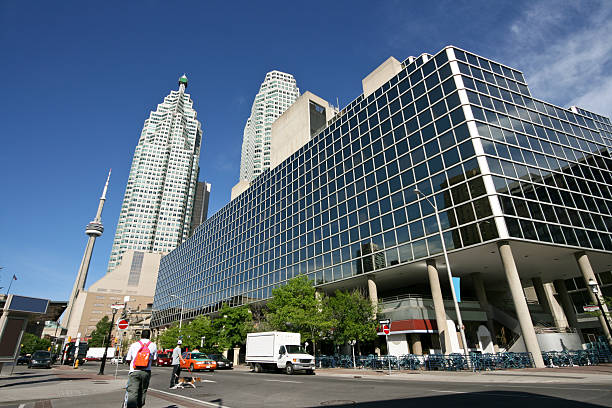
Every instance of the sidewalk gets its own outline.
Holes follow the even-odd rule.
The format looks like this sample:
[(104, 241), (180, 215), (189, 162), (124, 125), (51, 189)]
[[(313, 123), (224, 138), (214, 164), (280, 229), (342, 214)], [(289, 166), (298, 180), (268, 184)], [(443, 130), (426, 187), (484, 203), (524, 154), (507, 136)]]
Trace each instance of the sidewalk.
[[(83, 396), (87, 397), (87, 408), (99, 408), (112, 406), (121, 407), (125, 393), (126, 379), (122, 378), (115, 380), (113, 375), (99, 376), (95, 373), (79, 370), (75, 370), (67, 366), (56, 366), (50, 370), (17, 371), (9, 377), (10, 367), (3, 371), (0, 380), (0, 407), (39, 408), (70, 408), (83, 406)], [(147, 408), (190, 408), (196, 406), (191, 404), (186, 405), (179, 400), (154, 392), (148, 392), (146, 404)], [(36, 392), (32, 392), (34, 386)]]

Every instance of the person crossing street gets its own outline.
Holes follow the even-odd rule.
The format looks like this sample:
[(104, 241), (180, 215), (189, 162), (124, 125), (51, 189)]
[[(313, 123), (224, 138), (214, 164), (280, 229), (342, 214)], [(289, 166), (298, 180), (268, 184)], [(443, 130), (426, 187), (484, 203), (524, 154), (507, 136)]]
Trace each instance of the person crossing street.
[(172, 365), (173, 369), (170, 382), (170, 389), (174, 389), (178, 388), (177, 386), (178, 380), (180, 376), (181, 370), (181, 363), (184, 363), (185, 360), (182, 357), (182, 353), (181, 349), (182, 341), (178, 339), (177, 346), (173, 349), (172, 356)]
[(145, 405), (146, 394), (148, 389), (151, 375), (151, 365), (153, 361), (157, 359), (157, 345), (150, 340), (150, 330), (142, 330), (140, 340), (132, 344), (129, 349), (126, 358), (130, 365), (125, 401), (124, 406), (127, 408), (140, 408)]

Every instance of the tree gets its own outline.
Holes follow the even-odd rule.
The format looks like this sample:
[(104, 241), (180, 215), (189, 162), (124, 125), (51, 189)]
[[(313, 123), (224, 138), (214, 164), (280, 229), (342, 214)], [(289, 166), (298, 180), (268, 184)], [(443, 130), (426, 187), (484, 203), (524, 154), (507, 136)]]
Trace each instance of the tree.
[(21, 341), (21, 345), (20, 354), (31, 354), (39, 350), (47, 350), (51, 346), (51, 342), (47, 339), (42, 339), (30, 333), (24, 333)]
[(246, 336), (253, 326), (252, 321), (252, 316), (251, 312), (247, 306), (231, 307), (224, 303), (216, 318), (212, 320), (212, 326), (214, 330), (216, 343), (221, 351), (229, 349), (231, 347), (238, 346), (245, 343)]
[(88, 342), (88, 347), (101, 347), (105, 345), (106, 338), (111, 325), (111, 323), (108, 316), (104, 316), (96, 325), (96, 327), (91, 334), (91, 338)]
[[(210, 317), (206, 316), (200, 315), (183, 327), (183, 345), (189, 347), (190, 350), (197, 348), (204, 352), (209, 352), (217, 351), (210, 346), (214, 340), (215, 334), (215, 330), (213, 329)], [(200, 345), (203, 337), (205, 337), (204, 347), (200, 349)]]
[(156, 342), (160, 349), (166, 349), (173, 348), (177, 345), (177, 341), (179, 338), (179, 324), (175, 323), (165, 330), (157, 337)]
[(313, 350), (315, 350), (316, 341), (325, 336), (333, 324), (321, 300), (317, 298), (315, 289), (311, 280), (305, 274), (290, 280), (287, 284), (272, 291), (273, 297), (267, 304), (268, 310), (265, 318), (273, 329), (283, 331), (300, 332), (303, 341), (309, 340), (313, 342)]
[(367, 342), (376, 339), (377, 334), (376, 329), (376, 322), (373, 317), (374, 313), (374, 309), (370, 301), (358, 291), (355, 290), (350, 292), (336, 291), (334, 296), (326, 298), (326, 307), (335, 324), (333, 332), (333, 339), (336, 344), (344, 344), (352, 340), (356, 340), (359, 342)]

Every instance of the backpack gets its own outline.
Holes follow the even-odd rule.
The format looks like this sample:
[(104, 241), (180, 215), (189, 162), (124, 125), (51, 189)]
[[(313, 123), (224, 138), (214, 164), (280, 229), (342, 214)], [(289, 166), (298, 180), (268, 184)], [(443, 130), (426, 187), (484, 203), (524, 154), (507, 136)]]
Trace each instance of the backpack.
[(139, 341), (141, 345), (140, 349), (137, 353), (134, 359), (134, 368), (145, 369), (149, 367), (150, 357), (151, 353), (149, 348), (150, 340), (146, 345)]

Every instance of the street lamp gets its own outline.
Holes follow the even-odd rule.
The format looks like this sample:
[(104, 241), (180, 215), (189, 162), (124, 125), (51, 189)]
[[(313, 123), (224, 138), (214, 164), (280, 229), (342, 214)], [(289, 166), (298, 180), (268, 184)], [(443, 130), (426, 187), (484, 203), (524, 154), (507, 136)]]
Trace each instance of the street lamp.
[(594, 279), (590, 278), (588, 284), (597, 301), (599, 308), (599, 309), (602, 314), (609, 333), (612, 335), (612, 329), (606, 313), (603, 307), (599, 294), (599, 288), (597, 283)]
[[(111, 307), (113, 312), (112, 313), (112, 318), (105, 344), (105, 348), (98, 375), (104, 375), (104, 372), (107, 355), (108, 347), (111, 339), (111, 335), (115, 320), (115, 317), (118, 310), (123, 308), (125, 306), (121, 304), (113, 304)], [(75, 360), (78, 358), (75, 356)]]
[(469, 353), (462, 318), (457, 299), (453, 282), (453, 278), (450, 263), (449, 261), (442, 229), (441, 223), (437, 206), (416, 187), (413, 191), (418, 195), (422, 196), (433, 208), (435, 213), (438, 229), (440, 236), (444, 258), (446, 263), (446, 267), (450, 284), (453, 301), (461, 336), (465, 356), (468, 357)]
[(184, 306), (184, 300), (180, 297), (174, 294), (171, 294), (170, 297), (172, 297), (176, 298), (181, 301), (181, 308), (179, 326), (179, 333), (181, 333), (182, 327), (182, 321)]

